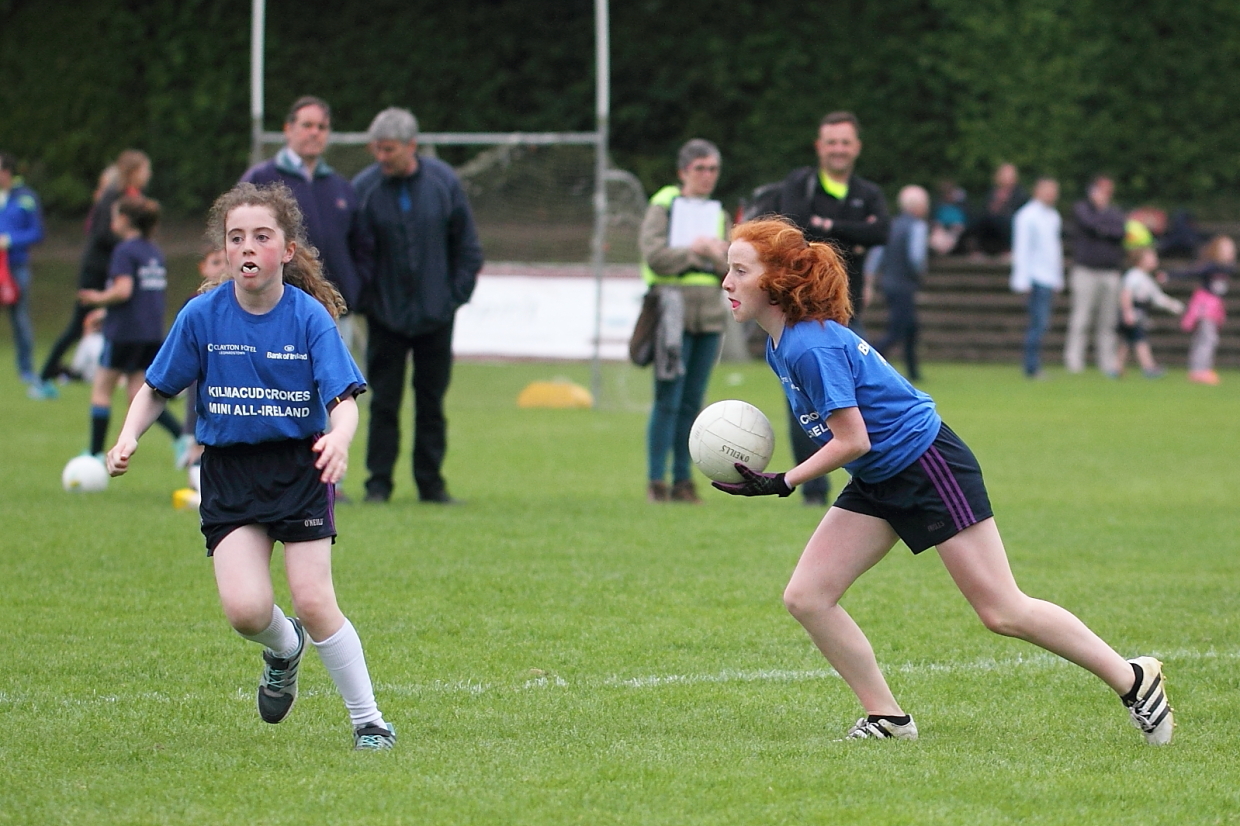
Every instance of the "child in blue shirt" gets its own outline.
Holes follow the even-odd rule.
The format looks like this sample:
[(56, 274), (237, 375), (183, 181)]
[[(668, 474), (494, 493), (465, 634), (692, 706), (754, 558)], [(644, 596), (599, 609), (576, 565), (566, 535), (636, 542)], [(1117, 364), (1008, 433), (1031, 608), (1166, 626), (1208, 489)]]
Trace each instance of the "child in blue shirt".
[(851, 313), (846, 271), (832, 246), (807, 242), (801, 231), (782, 219), (745, 222), (734, 229), (724, 289), (737, 322), (754, 321), (768, 333), (767, 358), (805, 432), (820, 446), (816, 453), (785, 473), (757, 473), (738, 463), (741, 483), (713, 485), (733, 495), (789, 495), (798, 484), (843, 466), (853, 475), (808, 542), (784, 594), (785, 604), (861, 702), (866, 714), (849, 731), (848, 738), (917, 739), (917, 726), (893, 697), (864, 634), (838, 602), (856, 579), (883, 558), (899, 538), (916, 554), (934, 545), (946, 568), (983, 623), (994, 632), (1027, 640), (1091, 671), (1118, 693), (1150, 744), (1170, 743), (1174, 719), (1162, 686), (1161, 662), (1149, 656), (1126, 661), (1065, 608), (1024, 595), (1013, 578), (976, 459), (966, 445), (941, 420), (930, 397), (915, 388), (882, 358), (881, 354), (846, 327)]
[[(366, 384), (338, 332), (333, 318), (346, 309), (342, 297), (325, 277), (315, 251), (306, 241), (301, 213), (289, 189), (281, 183), (259, 188), (243, 182), (219, 198), (212, 208), (208, 234), (223, 247), (226, 264), (221, 280), (204, 282), (203, 292), (184, 307), (132, 404), (117, 442), (106, 457), (113, 476), (125, 473), (141, 437), (169, 399), (196, 381), (197, 442), (202, 444), (200, 517), (225, 614), (237, 633), (264, 646), (264, 667), (256, 698), (261, 719), (278, 724), (288, 715), (296, 698), (298, 670), (308, 635), (342, 696), (351, 719), (355, 749), (388, 749), (395, 743), (395, 732), (378, 710), (359, 635), (337, 605), (331, 574), (331, 548), (335, 538), (334, 487), (347, 468), (349, 446), (359, 423), (356, 398)], [(276, 541), (283, 542), (289, 589), (298, 617), (288, 618), (274, 601), (269, 562)]]

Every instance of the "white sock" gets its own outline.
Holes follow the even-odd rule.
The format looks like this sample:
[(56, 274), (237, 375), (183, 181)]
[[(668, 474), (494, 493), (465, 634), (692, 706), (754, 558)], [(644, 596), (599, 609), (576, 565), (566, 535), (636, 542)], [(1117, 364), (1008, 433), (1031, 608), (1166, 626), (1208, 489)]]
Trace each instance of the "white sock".
[(241, 635), (246, 639), (260, 643), (272, 651), (275, 656), (281, 658), (287, 658), (296, 652), (298, 645), (298, 638), (292, 624), (279, 607), (273, 604), (271, 623), (267, 628), (255, 635)]
[(313, 642), (323, 663), (336, 685), (344, 701), (354, 727), (373, 722), (382, 722), (382, 716), (377, 707), (360, 639), (354, 627), (347, 618), (338, 632), (322, 642)]

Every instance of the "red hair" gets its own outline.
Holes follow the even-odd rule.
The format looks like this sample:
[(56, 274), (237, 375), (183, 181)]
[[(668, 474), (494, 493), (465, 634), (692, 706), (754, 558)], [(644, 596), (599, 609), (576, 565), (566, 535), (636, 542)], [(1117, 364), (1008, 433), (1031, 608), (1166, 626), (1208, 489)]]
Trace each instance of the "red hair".
[(758, 284), (783, 311), (789, 324), (794, 324), (807, 319), (821, 321), (831, 320), (846, 325), (853, 314), (849, 293), (848, 276), (839, 254), (830, 244), (819, 242), (808, 242), (800, 229), (784, 218), (766, 218), (742, 223), (733, 228), (731, 241), (744, 241), (752, 245), (765, 270)]

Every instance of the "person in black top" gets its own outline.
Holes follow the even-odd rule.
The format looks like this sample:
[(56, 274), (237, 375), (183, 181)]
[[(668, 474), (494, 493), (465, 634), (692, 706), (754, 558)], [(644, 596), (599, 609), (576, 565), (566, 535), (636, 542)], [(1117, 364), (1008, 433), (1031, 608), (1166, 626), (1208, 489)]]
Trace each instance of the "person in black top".
[[(120, 153), (115, 163), (116, 179), (114, 184), (103, 186), (90, 213), (87, 223), (87, 238), (79, 269), (78, 290), (104, 290), (107, 284), (112, 253), (120, 240), (111, 229), (113, 205), (124, 195), (140, 196), (151, 179), (152, 169), (149, 157), (140, 150), (129, 149)], [(36, 398), (53, 399), (58, 395), (54, 381), (64, 372), (62, 360), (71, 347), (82, 337), (83, 323), (94, 308), (79, 300), (75, 302), (73, 315), (51, 349), (40, 373), (37, 393), (32, 393)]]
[(412, 355), (414, 408), (413, 475), (421, 502), (452, 504), (441, 470), (447, 447), (447, 423), (444, 414), (444, 398), (450, 382), (452, 362), (451, 341), (456, 310), (470, 299), (484, 257), (464, 188), (451, 167), (440, 160), (417, 154), (418, 123), (410, 111), (390, 106), (375, 117), (368, 130), (375, 162), (352, 180), (359, 197), (363, 248), (374, 251), (361, 304), (368, 321), (367, 372), (373, 394), (368, 432), (366, 502), (388, 502), (394, 487), (393, 473), (400, 439), (399, 418), (407, 365)]
[[(859, 121), (852, 112), (836, 111), (822, 117), (814, 146), (818, 157), (818, 167), (802, 167), (791, 172), (780, 185), (777, 211), (797, 225), (809, 240), (831, 243), (839, 251), (848, 276), (850, 298), (856, 311), (848, 325), (851, 329), (864, 339), (865, 331), (861, 316), (868, 298), (862, 267), (868, 248), (886, 243), (890, 227), (888, 208), (881, 189), (875, 184), (854, 174), (854, 167), (862, 149)], [(814, 452), (814, 447), (790, 412), (789, 427), (791, 445), (798, 464)], [(805, 505), (825, 505), (829, 487), (826, 476), (811, 480), (801, 488)]]

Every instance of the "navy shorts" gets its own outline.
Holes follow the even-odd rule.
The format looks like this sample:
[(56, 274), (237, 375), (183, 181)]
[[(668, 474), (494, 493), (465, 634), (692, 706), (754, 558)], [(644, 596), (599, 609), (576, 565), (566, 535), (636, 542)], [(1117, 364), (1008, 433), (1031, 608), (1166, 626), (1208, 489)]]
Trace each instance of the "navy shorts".
[(990, 518), (993, 514), (979, 464), (968, 446), (944, 423), (935, 440), (923, 455), (893, 477), (877, 483), (870, 483), (854, 478), (844, 488), (834, 502), (834, 507), (883, 519), (889, 523), (903, 542), (916, 554), (945, 541), (972, 525)]
[(207, 555), (211, 556), (220, 542), (232, 531), (247, 525), (261, 524), (273, 540), (285, 543), (309, 541), (336, 536), (334, 517), (335, 487), (320, 481), (321, 471), (313, 466), (318, 455), (310, 449), (316, 439), (278, 441), (222, 447), (205, 446), (201, 462), (201, 530), (206, 539)]
[(115, 342), (105, 339), (105, 344), (100, 356), (100, 365), (127, 374), (145, 371), (153, 362), (161, 346), (161, 342)]
[(1146, 340), (1148, 338), (1145, 319), (1139, 316), (1136, 323), (1132, 325), (1125, 324), (1121, 321), (1117, 326), (1116, 331), (1122, 340), (1131, 346)]

